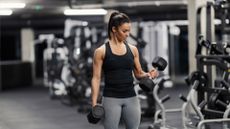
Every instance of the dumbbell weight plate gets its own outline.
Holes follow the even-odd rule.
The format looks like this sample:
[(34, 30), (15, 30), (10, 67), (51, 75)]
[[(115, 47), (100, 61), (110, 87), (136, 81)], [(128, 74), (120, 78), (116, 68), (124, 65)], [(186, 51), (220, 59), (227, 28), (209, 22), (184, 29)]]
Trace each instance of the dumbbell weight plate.
[(155, 85), (153, 81), (151, 81), (153, 80), (147, 77), (143, 78), (142, 78), (139, 83), (140, 88), (144, 91), (147, 92), (148, 92), (152, 91)]
[(96, 105), (92, 110), (93, 114), (93, 115), (95, 118), (99, 118), (103, 117), (104, 113), (104, 109), (103, 106)]
[(212, 93), (209, 98), (208, 104), (210, 108), (215, 108), (217, 99), (219, 95), (218, 93)]
[(164, 58), (160, 57), (155, 57), (152, 62), (152, 66), (155, 68), (157, 68), (157, 70), (162, 71), (167, 67), (167, 62)]
[(207, 87), (208, 83), (208, 78), (206, 73), (199, 71), (195, 71), (193, 72), (187, 77), (186, 81), (188, 85), (190, 85), (194, 84), (195, 81), (198, 80), (200, 84), (204, 87)]
[(101, 106), (99, 105), (95, 105), (97, 106), (93, 107), (89, 114), (88, 113), (87, 118), (88, 122), (93, 124), (97, 124), (104, 115), (104, 108)]

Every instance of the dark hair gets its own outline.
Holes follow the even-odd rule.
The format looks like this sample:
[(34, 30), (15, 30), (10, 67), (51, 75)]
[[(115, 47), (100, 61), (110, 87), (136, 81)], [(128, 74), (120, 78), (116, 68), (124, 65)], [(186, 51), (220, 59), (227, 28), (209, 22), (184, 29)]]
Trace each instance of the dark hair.
[(116, 27), (116, 28), (123, 24), (124, 23), (130, 23), (131, 22), (129, 17), (125, 14), (120, 12), (115, 11), (115, 12), (112, 13), (109, 19), (108, 26), (108, 35), (110, 40), (111, 38), (110, 32), (112, 31), (112, 27)]

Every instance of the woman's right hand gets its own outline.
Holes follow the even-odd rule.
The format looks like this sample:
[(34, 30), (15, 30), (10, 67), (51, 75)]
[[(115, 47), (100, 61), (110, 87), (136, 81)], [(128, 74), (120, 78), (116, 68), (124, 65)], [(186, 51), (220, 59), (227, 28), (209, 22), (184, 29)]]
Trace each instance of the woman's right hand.
[(95, 107), (97, 104), (98, 103), (92, 103), (92, 107)]

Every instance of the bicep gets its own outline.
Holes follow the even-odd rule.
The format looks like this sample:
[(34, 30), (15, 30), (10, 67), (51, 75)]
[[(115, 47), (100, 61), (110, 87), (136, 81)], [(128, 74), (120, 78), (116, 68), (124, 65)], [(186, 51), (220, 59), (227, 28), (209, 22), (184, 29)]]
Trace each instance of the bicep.
[(142, 73), (142, 70), (141, 65), (139, 59), (139, 53), (137, 48), (135, 48), (133, 49), (134, 61), (134, 67), (135, 65), (134, 69), (134, 73), (136, 76)]

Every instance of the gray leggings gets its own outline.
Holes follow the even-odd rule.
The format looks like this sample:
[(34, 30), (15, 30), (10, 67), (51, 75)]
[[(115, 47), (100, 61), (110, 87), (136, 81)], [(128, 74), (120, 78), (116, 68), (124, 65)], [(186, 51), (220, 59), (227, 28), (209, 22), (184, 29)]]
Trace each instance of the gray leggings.
[(124, 120), (126, 127), (126, 129), (138, 129), (140, 122), (141, 117), (141, 113), (140, 104), (138, 99), (136, 95), (135, 97), (125, 98), (117, 98), (107, 97), (103, 97), (102, 102), (103, 105), (105, 110), (104, 127), (106, 129), (118, 129), (119, 127), (120, 118), (122, 117)]

